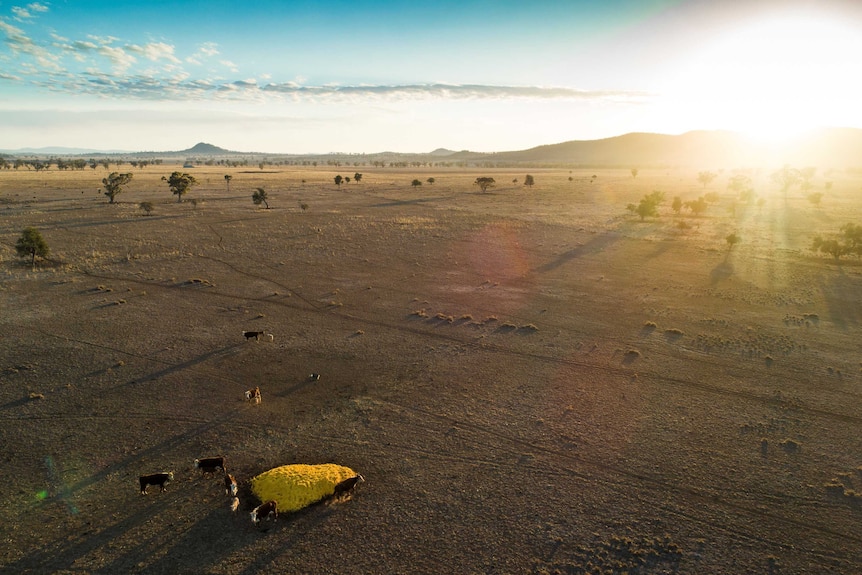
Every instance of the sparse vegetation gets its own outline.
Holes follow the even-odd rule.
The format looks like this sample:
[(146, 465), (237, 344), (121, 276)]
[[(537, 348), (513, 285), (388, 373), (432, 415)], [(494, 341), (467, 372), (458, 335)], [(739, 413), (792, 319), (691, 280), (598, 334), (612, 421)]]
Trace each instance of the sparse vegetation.
[(187, 194), (198, 182), (192, 175), (182, 172), (174, 171), (169, 178), (162, 177), (163, 181), (166, 181), (173, 195), (176, 195), (178, 199), (178, 203), (182, 202), (183, 196)]
[(849, 223), (842, 226), (837, 237), (823, 239), (820, 235), (814, 237), (812, 241), (811, 249), (817, 252), (825, 253), (831, 255), (837, 260), (846, 255), (853, 255), (862, 256), (862, 225)]
[(664, 193), (660, 191), (655, 191), (650, 194), (644, 196), (637, 205), (633, 204), (628, 204), (627, 209), (632, 212), (638, 215), (642, 221), (647, 217), (658, 217), (658, 207), (664, 200)]
[(154, 209), (154, 205), (153, 203), (148, 201), (144, 201), (144, 202), (139, 203), (139, 208), (144, 211), (147, 216), (151, 215), (151, 214)]
[(253, 202), (255, 205), (259, 205), (262, 203), (265, 205), (265, 209), (269, 209), (268, 200), (268, 195), (264, 188), (258, 187), (252, 196)]
[[(11, 572), (56, 572), (73, 568), (192, 572), (218, 564), (227, 575), (261, 570), (256, 557), (275, 558), (283, 571), (439, 571), (440, 557), (422, 547), (401, 560), (393, 550), (444, 530), (457, 507), (458, 534), (471, 533), (486, 555), (476, 558), (451, 545), (464, 572), (599, 573), (767, 572), (768, 557), (775, 555), (775, 573), (860, 571), (857, 557), (845, 551), (862, 507), (862, 463), (853, 452), (862, 360), (856, 355), (860, 264), (848, 253), (840, 265), (807, 249), (815, 235), (848, 243), (839, 227), (856, 216), (862, 171), (835, 170), (835, 187), (816, 212), (798, 191), (785, 209), (767, 171), (748, 170), (768, 195), (762, 216), (750, 205), (732, 217), (725, 208), (738, 196), (725, 186), (730, 170), (701, 190), (694, 170), (649, 166), (632, 180), (627, 169), (476, 165), (368, 167), (361, 155), (340, 157), (341, 166), (284, 165), (258, 172), (259, 155), (245, 167), (192, 157), (200, 185), (175, 206), (160, 178), (174, 167), (136, 171), (132, 184), (107, 212), (95, 172), (0, 170), (0, 208), (8, 233), (0, 295), (8, 304), (0, 337), (7, 445), (4, 471), (15, 480), (0, 519), (11, 526), (0, 561)], [(284, 460), (346, 460), (368, 480), (340, 510), (323, 506), (270, 524), (268, 533), (245, 532), (252, 501), (243, 497), (236, 515), (226, 509), (220, 481), (192, 475), (192, 460), (223, 450), (239, 482)], [(659, 205), (661, 219), (642, 222), (622, 207), (656, 189), (686, 200), (714, 189), (722, 196), (701, 218), (671, 217), (671, 205)], [(347, 539), (336, 555), (316, 553), (331, 543), (331, 529), (305, 529), (334, 513), (379, 527), (379, 534), (359, 546)], [(21, 229), (30, 224), (41, 231), (59, 256), (37, 273), (11, 250)], [(137, 493), (137, 475), (172, 468), (179, 477), (165, 492)], [(208, 552), (209, 533), (240, 533), (240, 540), (223, 554)], [(541, 194), (508, 184), (516, 173), (540, 169)], [(359, 185), (332, 190), (335, 172), (370, 169)], [(257, 185), (277, 204), (266, 214), (247, 203)], [(482, 195), (472, 183), (480, 175), (502, 179), (497, 193)], [(242, 390), (261, 385), (262, 405), (245, 403)], [(276, 335), (247, 343), (241, 331), (271, 329)], [(407, 183), (436, 177), (435, 190), (416, 191)], [(673, 507), (643, 503), (655, 492), (672, 499)], [(179, 531), (163, 528), (177, 517), (197, 517)], [(228, 197), (220, 191), (228, 170), (238, 182)], [(284, 543), (299, 527), (304, 540), (284, 553)], [(154, 200), (157, 218), (143, 218), (142, 200)], [(738, 545), (727, 559), (728, 535), (757, 545)], [(422, 522), (375, 521), (401, 517), (406, 508)], [(209, 204), (193, 214), (189, 197), (206, 198)], [(730, 232), (744, 237), (728, 255)], [(32, 540), (53, 553), (28, 553)], [(388, 489), (408, 478), (408, 490)]]
[(16, 252), (19, 257), (29, 257), (32, 265), (35, 265), (36, 258), (46, 258), (50, 252), (49, 246), (37, 229), (33, 227), (27, 227), (22, 232), (16, 243)]
[(495, 186), (496, 183), (493, 177), (479, 177), (474, 181), (474, 185), (477, 185), (483, 193), (489, 189)]
[(123, 173), (113, 172), (105, 178), (102, 179), (102, 183), (105, 190), (104, 195), (108, 197), (111, 204), (115, 203), (115, 199), (123, 190), (123, 186), (127, 185), (133, 178), (133, 173)]

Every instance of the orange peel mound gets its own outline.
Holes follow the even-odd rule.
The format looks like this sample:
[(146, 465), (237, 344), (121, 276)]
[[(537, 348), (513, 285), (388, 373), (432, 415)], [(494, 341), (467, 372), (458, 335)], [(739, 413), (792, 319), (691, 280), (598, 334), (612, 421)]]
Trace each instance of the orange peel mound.
[(334, 494), (336, 485), (359, 474), (348, 467), (332, 464), (291, 464), (274, 468), (258, 475), (251, 479), (251, 491), (263, 502), (276, 500), (280, 512), (289, 512), (296, 511), (322, 500)]

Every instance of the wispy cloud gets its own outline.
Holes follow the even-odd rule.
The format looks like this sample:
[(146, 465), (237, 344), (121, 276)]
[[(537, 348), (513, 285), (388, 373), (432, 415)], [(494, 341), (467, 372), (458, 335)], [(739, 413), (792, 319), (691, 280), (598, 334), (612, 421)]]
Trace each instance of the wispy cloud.
[[(35, 41), (21, 28), (0, 17), (0, 37), (12, 51), (4, 64), (4, 79), (12, 79), (57, 93), (88, 94), (106, 98), (134, 98), (146, 100), (185, 101), (204, 99), (246, 101), (291, 101), (357, 103), (365, 101), (397, 102), (427, 100), (570, 100), (632, 103), (648, 99), (651, 95), (643, 92), (623, 91), (579, 90), (571, 87), (433, 83), (362, 85), (342, 85), (336, 84), (306, 85), (303, 79), (293, 82), (272, 82), (272, 73), (257, 73), (256, 78), (240, 77), (240, 66), (223, 55), (215, 42), (200, 42), (190, 56), (177, 55), (175, 46), (166, 42), (129, 43), (110, 35), (88, 35), (73, 40), (50, 32), (41, 44)], [(35, 2), (12, 10), (19, 18), (29, 18), (48, 9), (45, 4)], [(212, 72), (219, 77), (201, 77), (200, 67), (209, 59), (227, 71)]]
[(38, 13), (43, 13), (48, 11), (48, 7), (40, 3), (36, 2), (27, 5), (26, 7), (14, 6), (10, 9), (16, 20), (23, 21), (31, 19)]
[(261, 87), (262, 91), (286, 95), (335, 98), (370, 97), (402, 99), (530, 99), (625, 100), (641, 99), (649, 96), (649, 93), (626, 91), (591, 91), (560, 87), (487, 85), (473, 84), (450, 84), (442, 83), (399, 85), (314, 86), (306, 86), (291, 82), (278, 84), (271, 83)]
[(31, 57), (40, 68), (50, 71), (58, 71), (63, 68), (59, 65), (60, 57), (46, 48), (35, 43), (22, 29), (10, 24), (2, 18), (0, 18), (0, 31), (5, 37), (5, 43), (10, 49), (13, 55), (18, 56), (25, 55)]
[(140, 55), (151, 61), (165, 60), (179, 65), (180, 61), (174, 54), (174, 47), (168, 44), (161, 42), (153, 42), (142, 46), (136, 45), (130, 45), (126, 46), (126, 50)]
[(219, 52), (217, 44), (213, 42), (205, 42), (199, 46), (197, 51), (193, 54), (185, 59), (186, 62), (195, 65), (201, 65), (205, 59), (207, 59), (219, 54)]

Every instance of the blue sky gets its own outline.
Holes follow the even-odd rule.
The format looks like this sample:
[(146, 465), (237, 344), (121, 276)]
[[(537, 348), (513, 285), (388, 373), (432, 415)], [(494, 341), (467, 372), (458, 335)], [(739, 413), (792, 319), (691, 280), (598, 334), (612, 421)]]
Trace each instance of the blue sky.
[(154, 151), (184, 149), (201, 140), (234, 150), (297, 153), (325, 152), (430, 151), (439, 147), (485, 151), (514, 150), (575, 139), (596, 139), (636, 131), (679, 133), (695, 129), (735, 129), (761, 137), (785, 137), (797, 130), (823, 125), (862, 126), (857, 59), (862, 52), (862, 2), (847, 0), (678, 0), (388, 1), (153, 1), (39, 0), (35, 2), (0, 2), (0, 149), (53, 146)]

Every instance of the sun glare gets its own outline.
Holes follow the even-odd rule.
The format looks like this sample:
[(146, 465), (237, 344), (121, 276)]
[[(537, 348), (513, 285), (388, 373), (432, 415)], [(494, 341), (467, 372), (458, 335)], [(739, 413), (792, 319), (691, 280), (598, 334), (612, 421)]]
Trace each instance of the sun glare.
[(666, 84), (670, 102), (667, 112), (696, 125), (740, 131), (759, 141), (768, 142), (783, 141), (817, 127), (828, 126), (859, 125), (861, 116), (857, 105), (862, 92), (854, 72), (856, 55), (862, 54), (862, 38), (840, 22), (823, 16), (795, 14), (751, 23), (736, 29), (693, 53), (675, 72)]

